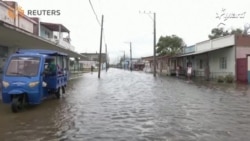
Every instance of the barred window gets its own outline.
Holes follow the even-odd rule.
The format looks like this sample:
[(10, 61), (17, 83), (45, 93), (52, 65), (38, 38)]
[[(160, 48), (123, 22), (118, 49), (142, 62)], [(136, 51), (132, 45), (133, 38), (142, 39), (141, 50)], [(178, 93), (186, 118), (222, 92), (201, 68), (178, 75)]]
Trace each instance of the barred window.
[(227, 61), (226, 57), (221, 57), (220, 60), (219, 64), (220, 66), (219, 65), (220, 69), (226, 69), (227, 67)]

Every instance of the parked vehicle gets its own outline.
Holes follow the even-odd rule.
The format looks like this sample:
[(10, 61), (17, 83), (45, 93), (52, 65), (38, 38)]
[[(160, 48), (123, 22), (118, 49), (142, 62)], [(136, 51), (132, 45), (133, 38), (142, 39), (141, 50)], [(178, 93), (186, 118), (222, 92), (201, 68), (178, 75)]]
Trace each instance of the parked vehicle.
[(34, 50), (29, 49), (25, 50), (20, 50), (13, 54), (9, 57), (6, 63), (3, 71), (2, 82), (2, 98), (3, 102), (7, 104), (11, 104), (11, 108), (13, 112), (18, 112), (22, 110), (25, 105), (40, 104), (43, 100), (53, 93), (59, 99), (62, 93), (65, 93), (65, 88), (67, 84), (68, 78), (68, 58), (67, 54), (55, 51), (49, 50)]

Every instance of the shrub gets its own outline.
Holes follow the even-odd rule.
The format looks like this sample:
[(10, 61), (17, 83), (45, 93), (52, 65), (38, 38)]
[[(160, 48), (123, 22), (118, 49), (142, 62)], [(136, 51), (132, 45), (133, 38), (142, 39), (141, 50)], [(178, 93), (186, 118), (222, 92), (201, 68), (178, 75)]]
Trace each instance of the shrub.
[(217, 82), (222, 83), (224, 82), (224, 77), (222, 76), (218, 76), (217, 78)]
[(230, 83), (231, 83), (235, 80), (234, 79), (233, 75), (229, 74), (230, 75), (226, 75), (225, 78), (225, 82)]

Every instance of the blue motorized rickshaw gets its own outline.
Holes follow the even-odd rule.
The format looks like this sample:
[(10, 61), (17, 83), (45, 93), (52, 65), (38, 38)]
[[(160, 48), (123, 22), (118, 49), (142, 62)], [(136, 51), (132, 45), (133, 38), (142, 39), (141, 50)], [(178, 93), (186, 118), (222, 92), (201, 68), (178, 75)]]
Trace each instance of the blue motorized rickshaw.
[(68, 78), (68, 58), (67, 54), (55, 51), (47, 50), (31, 50), (25, 49), (27, 50), (20, 50), (10, 56), (7, 61), (4, 68), (2, 79), (2, 99), (4, 103), (11, 104), (11, 108), (13, 112), (18, 112), (22, 110), (26, 104), (41, 104), (42, 100), (48, 97), (49, 95), (54, 94), (58, 98), (60, 98), (62, 93), (65, 93), (65, 88), (67, 84)]

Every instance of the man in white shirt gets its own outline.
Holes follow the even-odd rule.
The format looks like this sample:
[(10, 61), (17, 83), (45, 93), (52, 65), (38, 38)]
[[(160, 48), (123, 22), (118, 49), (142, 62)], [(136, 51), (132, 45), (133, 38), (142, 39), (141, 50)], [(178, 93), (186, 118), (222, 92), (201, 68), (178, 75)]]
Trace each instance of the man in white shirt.
[(187, 73), (188, 81), (192, 80), (191, 79), (192, 72), (192, 68), (191, 64), (189, 64), (187, 69)]

